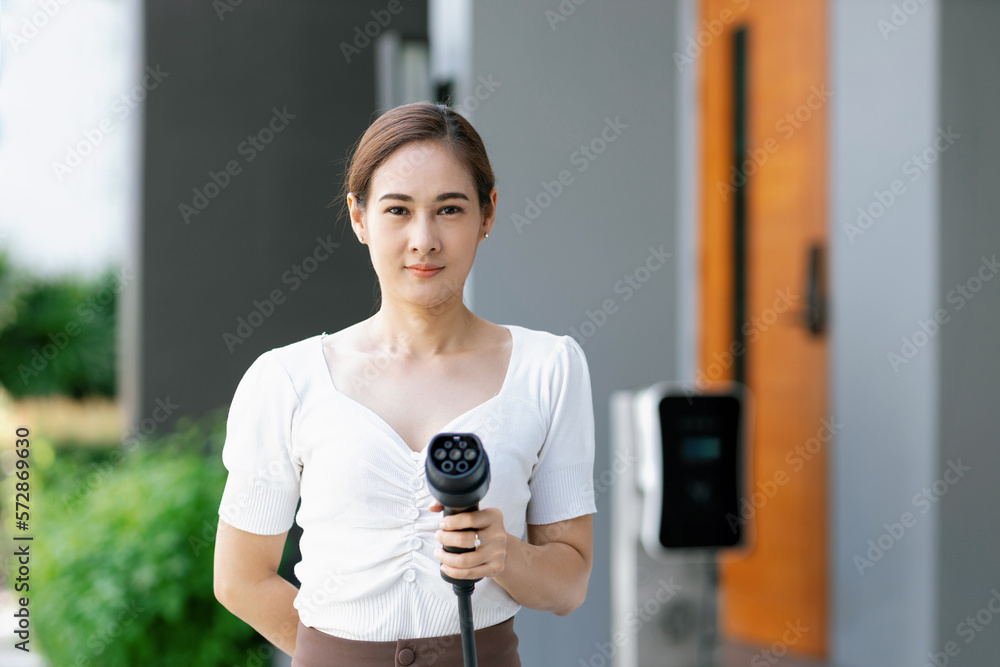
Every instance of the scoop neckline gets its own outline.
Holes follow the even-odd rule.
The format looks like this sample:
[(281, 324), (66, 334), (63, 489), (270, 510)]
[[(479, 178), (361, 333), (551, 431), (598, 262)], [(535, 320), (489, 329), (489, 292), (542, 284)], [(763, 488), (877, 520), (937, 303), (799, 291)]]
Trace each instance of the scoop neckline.
[[(325, 353), (324, 338), (331, 334), (324, 332), (318, 336), (320, 356), (322, 363), (321, 369), (325, 377), (326, 386), (331, 390), (333, 394), (348, 402), (365, 413), (399, 444), (415, 458), (423, 457), (427, 449), (427, 443), (418, 451), (413, 450), (405, 440), (375, 411), (340, 391), (336, 386), (330, 372)], [(448, 431), (450, 426), (471, 414), (494, 402), (507, 392), (517, 355), (520, 350), (519, 332), (515, 334), (516, 325), (497, 324), (509, 331), (511, 335), (511, 349), (510, 356), (502, 384), (499, 390), (495, 395), (458, 415), (438, 429), (439, 433)]]

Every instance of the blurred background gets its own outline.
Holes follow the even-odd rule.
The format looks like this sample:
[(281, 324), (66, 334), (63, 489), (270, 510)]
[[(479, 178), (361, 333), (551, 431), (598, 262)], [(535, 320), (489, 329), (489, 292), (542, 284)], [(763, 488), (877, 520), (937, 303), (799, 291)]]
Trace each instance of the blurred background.
[[(385, 0), (342, 2), (235, 0), (5, 0), (0, 11), (0, 461), (2, 465), (2, 615), (16, 631), (20, 596), (29, 595), (30, 653), (6, 630), (0, 665), (287, 665), (291, 661), (217, 603), (212, 592), (212, 552), (225, 473), (220, 457), (228, 405), (243, 373), (261, 352), (366, 319), (376, 303), (376, 276), (336, 202), (348, 150), (381, 111), (419, 99), (448, 103), (471, 120), (486, 143), (499, 183), (498, 223), (479, 253), (465, 296), (475, 313), (489, 320), (575, 336), (589, 359), (597, 423), (595, 563), (586, 603), (566, 618), (522, 608), (514, 621), (524, 665), (694, 665), (705, 613), (717, 619), (715, 660), (724, 665), (993, 666), (1000, 654), (1000, 538), (999, 355), (1000, 309), (998, 191), (1000, 140), (1000, 3), (993, 0)], [(751, 553), (722, 557), (712, 604), (695, 580), (641, 563), (631, 610), (617, 604), (614, 518), (638, 509), (616, 501), (634, 480), (635, 462), (615, 457), (608, 397), (664, 379), (704, 388), (723, 379), (744, 382), (754, 395), (753, 467), (739, 518), (756, 532)], [(281, 572), (294, 583), (298, 525), (290, 533)], [(30, 483), (29, 525), (18, 527), (15, 494)], [(17, 462), (18, 427), (30, 430), (29, 467)], [(9, 554), (30, 543), (30, 589), (25, 593), (23, 564)]]

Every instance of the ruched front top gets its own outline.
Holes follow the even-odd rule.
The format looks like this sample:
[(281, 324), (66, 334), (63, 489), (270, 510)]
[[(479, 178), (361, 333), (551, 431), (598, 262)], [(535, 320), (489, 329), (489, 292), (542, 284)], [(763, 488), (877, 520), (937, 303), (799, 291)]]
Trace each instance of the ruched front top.
[[(230, 408), (222, 459), (229, 473), (218, 512), (223, 520), (241, 530), (264, 535), (281, 534), (296, 520), (303, 530), (300, 546), (303, 559), (293, 568), (301, 586), (294, 603), (303, 624), (346, 639), (383, 641), (460, 633), (456, 596), (439, 571), (440, 563), (434, 555), (442, 513), (427, 510), (433, 501), (424, 471), (426, 449), (415, 453), (378, 414), (336, 390), (325, 362), (322, 334), (260, 354), (240, 381)], [(552, 523), (596, 512), (593, 487), (594, 423), (589, 369), (581, 347), (573, 338), (506, 324), (512, 336), (511, 358), (500, 393), (452, 420), (442, 431), (475, 433), (483, 444), (491, 465), (491, 484), (479, 508), (496, 507), (502, 511), (506, 532), (525, 539), (527, 525)], [(487, 627), (511, 618), (521, 606), (491, 577), (477, 582), (472, 600), (475, 629)]]

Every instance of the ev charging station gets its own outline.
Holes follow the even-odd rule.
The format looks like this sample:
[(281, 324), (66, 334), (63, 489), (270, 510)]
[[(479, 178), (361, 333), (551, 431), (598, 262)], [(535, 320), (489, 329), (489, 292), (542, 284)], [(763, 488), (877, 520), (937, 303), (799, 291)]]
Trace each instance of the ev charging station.
[(739, 383), (717, 383), (701, 392), (681, 383), (661, 382), (640, 390), (615, 392), (610, 399), (611, 448), (613, 481), (611, 498), (612, 642), (602, 653), (613, 667), (705, 667), (717, 665), (717, 559), (720, 553), (739, 556), (748, 552), (752, 544), (752, 524), (741, 519), (739, 503), (750, 483), (752, 399), (746, 386)]

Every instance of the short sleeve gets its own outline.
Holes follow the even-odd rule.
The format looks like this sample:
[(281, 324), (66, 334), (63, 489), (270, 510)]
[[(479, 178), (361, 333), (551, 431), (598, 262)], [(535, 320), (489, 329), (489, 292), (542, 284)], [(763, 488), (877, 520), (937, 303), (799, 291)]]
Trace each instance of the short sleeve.
[(281, 534), (291, 528), (300, 493), (301, 463), (293, 458), (292, 439), (292, 422), (299, 408), (298, 398), (288, 374), (271, 352), (264, 352), (248, 369), (238, 385), (228, 413), (226, 437), (222, 453), (223, 463), (229, 472), (219, 509), (219, 516), (232, 526), (248, 532), (265, 535)]
[(591, 384), (587, 361), (579, 344), (570, 335), (558, 338), (551, 360), (549, 377), (543, 380), (542, 393), (542, 406), (548, 405), (549, 426), (538, 459), (529, 479), (530, 499), (527, 506), (527, 523), (537, 525), (557, 522), (596, 512), (593, 478), (595, 431)]

